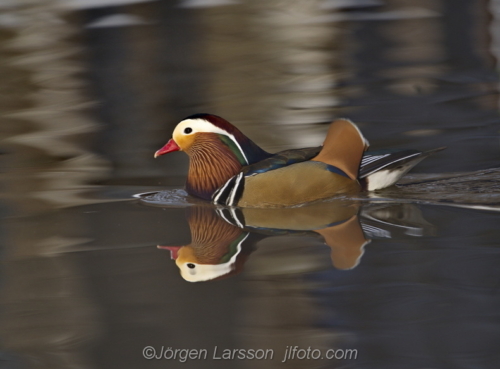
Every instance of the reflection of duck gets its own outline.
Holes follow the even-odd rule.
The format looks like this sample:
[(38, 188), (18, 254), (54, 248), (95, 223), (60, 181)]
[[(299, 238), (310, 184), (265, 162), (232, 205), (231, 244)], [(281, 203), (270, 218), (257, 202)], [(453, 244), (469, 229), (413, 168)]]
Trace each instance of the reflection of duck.
[(180, 269), (182, 277), (190, 282), (205, 281), (227, 277), (241, 272), (244, 264), (258, 242), (268, 237), (291, 236), (321, 237), (331, 249), (331, 260), (334, 267), (341, 270), (348, 270), (357, 266), (364, 252), (364, 246), (369, 243), (371, 238), (390, 238), (401, 233), (412, 236), (432, 235), (434, 231), (433, 226), (424, 219), (419, 208), (411, 204), (397, 204), (385, 203), (360, 205), (359, 203), (345, 201), (323, 202), (304, 207), (264, 209), (254, 208), (216, 208), (206, 205), (194, 205), (187, 208), (187, 216), (193, 242), (185, 246), (158, 246), (159, 248), (170, 250), (172, 258)]
[(185, 246), (157, 246), (161, 248), (170, 250), (171, 256), (176, 262), (184, 279), (191, 282), (204, 281), (228, 276), (240, 271), (242, 266), (248, 255), (252, 250), (254, 244), (264, 237), (245, 231), (227, 222), (218, 216), (213, 208), (201, 206), (194, 206), (187, 209), (188, 213), (187, 217), (190, 226), (192, 242)]
[(158, 246), (161, 248), (170, 250), (172, 258), (174, 258), (183, 278), (192, 282), (210, 280), (228, 276), (240, 272), (246, 259), (256, 243), (264, 238), (289, 234), (306, 235), (316, 237), (321, 235), (327, 245), (331, 247), (332, 264), (339, 269), (351, 269), (357, 265), (363, 252), (363, 247), (370, 241), (365, 238), (357, 216), (359, 206), (354, 204), (344, 205), (335, 205), (331, 203), (323, 203), (312, 206), (298, 208), (262, 209), (253, 208), (241, 209), (232, 208), (216, 209), (206, 206), (193, 206), (188, 209), (188, 220), (193, 241), (188, 245), (180, 247), (170, 246)]
[(335, 121), (330, 127), (324, 143), (322, 147), (284, 151), (277, 154), (270, 154), (260, 148), (235, 127), (222, 118), (207, 114), (198, 114), (189, 117), (179, 123), (173, 133), (173, 138), (162, 148), (155, 153), (155, 157), (174, 151), (184, 151), (190, 156), (190, 164), (186, 187), (187, 192), (191, 195), (224, 205), (246, 207), (269, 207), (290, 206), (331, 197), (337, 194), (357, 192), (364, 188), (370, 190), (385, 188), (394, 184), (415, 165), (434, 151), (422, 152), (411, 150), (387, 150), (382, 152), (366, 153), (368, 143), (354, 123), (343, 119)]

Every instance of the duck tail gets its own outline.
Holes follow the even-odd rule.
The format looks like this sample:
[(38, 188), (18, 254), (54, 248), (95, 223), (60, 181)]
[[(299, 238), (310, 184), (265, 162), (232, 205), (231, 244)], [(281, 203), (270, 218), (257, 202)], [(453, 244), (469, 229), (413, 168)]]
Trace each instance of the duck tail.
[(331, 124), (324, 142), (323, 147), (318, 155), (311, 160), (318, 161), (331, 165), (340, 169), (346, 173), (352, 180), (357, 180), (358, 172), (363, 154), (368, 148), (369, 144), (362, 134), (359, 129), (354, 123), (347, 119), (340, 119), (335, 121)]
[(420, 162), (427, 157), (445, 149), (447, 147), (441, 147), (436, 149), (426, 151), (399, 149), (372, 151), (366, 153), (363, 157), (359, 172), (359, 179), (363, 188), (370, 191), (386, 188), (396, 183), (409, 171)]

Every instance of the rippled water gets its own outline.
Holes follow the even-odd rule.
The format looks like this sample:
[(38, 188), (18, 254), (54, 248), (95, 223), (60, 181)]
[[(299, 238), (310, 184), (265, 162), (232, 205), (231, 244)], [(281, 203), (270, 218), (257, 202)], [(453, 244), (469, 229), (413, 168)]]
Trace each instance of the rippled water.
[[(499, 157), (500, 139), (498, 59), (500, 47), (499, 7), (496, 1), (326, 0), (301, 1), (257, 0), (185, 0), (174, 2), (121, 0), (9, 1), (0, 1), (0, 209), (1, 221), (0, 308), (0, 368), (290, 367), (405, 368), (496, 368), (500, 359), (497, 346), (500, 338)], [(269, 151), (320, 144), (331, 119), (345, 116), (357, 122), (374, 149), (390, 147), (425, 149), (448, 148), (424, 161), (396, 187), (351, 198), (341, 198), (294, 209), (223, 209), (187, 198), (182, 189), (188, 161), (181, 153), (153, 160), (153, 153), (166, 142), (179, 119), (196, 112), (211, 112), (227, 118)], [(259, 360), (248, 356), (250, 350), (262, 350), (269, 355)], [(178, 351), (173, 359), (168, 348), (192, 350), (192, 359)], [(324, 359), (299, 358), (308, 349)], [(222, 357), (225, 349), (230, 349), (234, 360)], [(324, 358), (336, 350), (337, 359)]]

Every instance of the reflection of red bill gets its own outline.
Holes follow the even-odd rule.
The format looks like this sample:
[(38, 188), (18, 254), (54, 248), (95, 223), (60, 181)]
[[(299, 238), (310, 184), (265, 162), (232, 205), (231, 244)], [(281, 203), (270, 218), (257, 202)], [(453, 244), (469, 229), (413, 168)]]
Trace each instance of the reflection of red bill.
[(177, 259), (179, 249), (183, 246), (162, 246), (158, 245), (157, 248), (160, 249), (165, 249), (170, 251), (170, 255), (171, 259)]

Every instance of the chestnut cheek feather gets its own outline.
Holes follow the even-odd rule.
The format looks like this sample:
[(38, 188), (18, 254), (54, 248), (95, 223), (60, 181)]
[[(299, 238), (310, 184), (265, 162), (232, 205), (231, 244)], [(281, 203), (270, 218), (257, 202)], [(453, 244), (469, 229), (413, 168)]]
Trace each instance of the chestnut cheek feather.
[(189, 148), (187, 152), (190, 158), (189, 170), (186, 185), (186, 190), (190, 195), (208, 200), (210, 200), (214, 191), (226, 182), (230, 178), (241, 170), (241, 165), (235, 155), (226, 145), (222, 144), (220, 140), (216, 134), (208, 134), (198, 135), (197, 138)]
[(167, 144), (157, 151), (155, 152), (154, 156), (155, 158), (162, 155), (172, 152), (181, 150), (179, 146), (177, 144), (173, 139), (170, 139), (167, 143)]

